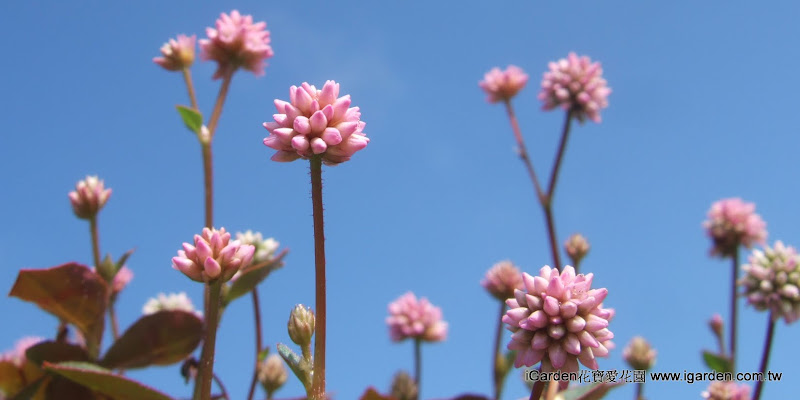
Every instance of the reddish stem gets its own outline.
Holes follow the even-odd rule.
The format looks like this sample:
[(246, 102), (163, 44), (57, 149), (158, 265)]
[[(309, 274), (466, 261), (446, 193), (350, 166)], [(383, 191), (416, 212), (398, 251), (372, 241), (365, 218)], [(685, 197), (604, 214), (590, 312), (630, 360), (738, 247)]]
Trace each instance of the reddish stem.
[(494, 400), (500, 400), (505, 376), (500, 369), (499, 361), (505, 362), (504, 358), (501, 352), (501, 347), (503, 331), (503, 324), (502, 319), (505, 314), (506, 308), (506, 303), (500, 300), (500, 308), (499, 315), (497, 319), (497, 326), (495, 334), (495, 341), (493, 351), (493, 364), (492, 368), (494, 388)]
[(324, 226), (322, 192), (322, 161), (320, 156), (315, 156), (310, 159), (310, 169), (312, 189), (313, 218), (314, 230), (315, 254), (316, 288), (315, 348), (314, 353), (313, 378), (311, 392), (311, 400), (325, 400), (325, 362), (326, 340), (326, 279), (324, 238)]
[(766, 336), (759, 370), (761, 374), (762, 379), (757, 381), (755, 387), (755, 392), (753, 400), (759, 400), (763, 389), (763, 383), (766, 378), (767, 371), (767, 367), (770, 355), (772, 342), (774, 334), (775, 323), (772, 312), (768, 317), (768, 323)]
[(739, 253), (738, 248), (732, 253), (731, 292), (730, 302), (731, 322), (729, 329), (730, 337), (730, 359), (733, 372), (736, 372), (736, 351), (737, 331), (736, 329), (737, 325), (738, 305), (736, 293), (738, 274)]
[(247, 399), (252, 400), (255, 390), (258, 376), (259, 356), (263, 348), (262, 339), (262, 332), (260, 310), (258, 291), (257, 287), (254, 287), (251, 293), (252, 295), (254, 313), (256, 344), (256, 353), (254, 370)]

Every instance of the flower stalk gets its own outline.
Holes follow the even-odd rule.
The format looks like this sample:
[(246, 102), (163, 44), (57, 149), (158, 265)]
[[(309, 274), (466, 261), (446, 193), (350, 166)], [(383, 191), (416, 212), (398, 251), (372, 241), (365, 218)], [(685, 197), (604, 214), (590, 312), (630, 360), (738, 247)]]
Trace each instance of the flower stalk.
[(493, 351), (493, 357), (494, 361), (492, 371), (493, 371), (494, 395), (494, 400), (500, 400), (502, 392), (504, 380), (507, 370), (505, 366), (506, 361), (501, 351), (501, 347), (503, 332), (503, 325), (502, 318), (506, 312), (506, 305), (503, 301), (499, 301), (500, 307), (499, 314), (497, 318), (497, 326), (495, 334), (495, 339)]
[[(771, 312), (768, 318), (768, 322), (766, 336), (759, 370), (762, 376), (766, 376), (768, 363), (770, 355), (773, 338), (774, 334), (775, 322), (774, 316)], [(755, 391), (753, 400), (759, 400), (763, 389), (763, 380), (757, 380), (755, 387)]]
[(253, 375), (250, 386), (247, 399), (252, 400), (255, 392), (256, 385), (258, 378), (258, 370), (260, 362), (259, 357), (263, 349), (262, 336), (262, 330), (258, 289), (256, 286), (251, 292), (253, 302), (256, 348), (255, 359), (255, 363)]
[(203, 347), (199, 364), (199, 374), (195, 388), (195, 399), (204, 400), (211, 400), (211, 390), (213, 377), (214, 375), (213, 370), (216, 336), (219, 319), (222, 278), (206, 284), (209, 295), (208, 308), (206, 311), (206, 335), (203, 342)]
[(315, 253), (316, 321), (313, 375), (311, 394), (311, 400), (325, 400), (325, 361), (326, 339), (326, 310), (327, 306), (326, 297), (326, 285), (324, 220), (322, 194), (322, 157), (318, 155), (310, 158), (310, 170), (312, 190), (312, 202), (314, 233)]
[(738, 308), (737, 295), (738, 269), (739, 261), (739, 253), (738, 248), (732, 252), (731, 258), (732, 260), (731, 283), (730, 305), (731, 321), (729, 328), (729, 335), (730, 357), (732, 372), (736, 373), (736, 355), (737, 325)]

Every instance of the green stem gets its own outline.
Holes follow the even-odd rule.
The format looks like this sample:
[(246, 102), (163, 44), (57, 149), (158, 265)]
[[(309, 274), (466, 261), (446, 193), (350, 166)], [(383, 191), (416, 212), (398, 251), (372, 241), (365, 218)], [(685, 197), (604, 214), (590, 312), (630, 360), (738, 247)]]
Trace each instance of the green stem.
[(729, 329), (730, 340), (729, 344), (730, 348), (730, 355), (732, 370), (735, 374), (736, 370), (736, 354), (737, 332), (737, 317), (738, 313), (737, 290), (739, 253), (738, 248), (733, 252), (732, 257), (731, 286), (730, 305), (731, 321)]
[[(97, 215), (93, 215), (89, 220), (93, 260), (95, 269), (99, 272), (100, 266), (100, 255), (99, 232), (98, 228)], [(87, 338), (87, 350), (91, 359), (95, 359), (99, 356), (102, 340), (102, 330), (97, 338)], [(110, 282), (108, 285), (108, 294), (112, 291)], [(112, 308), (108, 302), (108, 295), (107, 296), (107, 307)]]
[(415, 373), (415, 382), (417, 390), (416, 400), (420, 399), (421, 387), (421, 339), (415, 337), (414, 342), (414, 351)]
[(755, 392), (753, 400), (759, 400), (763, 389), (763, 383), (766, 378), (768, 362), (771, 350), (772, 341), (774, 336), (775, 321), (771, 312), (768, 319), (767, 331), (760, 366), (760, 370), (762, 379), (757, 381), (755, 387)]
[(317, 155), (310, 158), (310, 170), (312, 189), (313, 218), (315, 250), (316, 294), (315, 340), (313, 374), (311, 394), (311, 400), (325, 400), (325, 387), (326, 383), (325, 374), (326, 330), (326, 266), (324, 240), (324, 225), (322, 191), (322, 158)]
[(504, 379), (506, 375), (502, 369), (501, 371), (501, 362), (505, 365), (505, 358), (501, 352), (501, 347), (503, 332), (503, 324), (502, 319), (505, 314), (506, 308), (506, 303), (500, 300), (500, 306), (499, 315), (497, 319), (497, 323), (493, 353), (493, 360), (494, 358), (493, 369), (494, 395), (494, 400), (499, 400), (501, 397), (503, 387)]
[(211, 387), (214, 374), (213, 371), (215, 347), (217, 329), (219, 320), (220, 308), (221, 289), (222, 283), (221, 279), (217, 279), (215, 282), (207, 283), (209, 294), (208, 308), (206, 316), (206, 335), (204, 339), (200, 362), (199, 363), (199, 374), (195, 389), (195, 399), (206, 400), (211, 400)]
[(187, 87), (188, 94), (190, 99), (191, 105), (194, 110), (199, 111), (198, 105), (193, 85), (190, 71), (188, 67), (183, 69), (183, 77)]
[(256, 348), (255, 365), (253, 374), (247, 399), (252, 400), (255, 390), (258, 376), (259, 356), (263, 348), (262, 339), (262, 331), (260, 309), (258, 291), (257, 287), (254, 287), (251, 293), (253, 302), (255, 327), (256, 343)]

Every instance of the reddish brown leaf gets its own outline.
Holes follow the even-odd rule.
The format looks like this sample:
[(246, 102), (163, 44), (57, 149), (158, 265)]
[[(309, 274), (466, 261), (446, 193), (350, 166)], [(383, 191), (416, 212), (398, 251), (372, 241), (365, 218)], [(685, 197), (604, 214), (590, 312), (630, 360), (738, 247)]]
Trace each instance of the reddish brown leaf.
[(35, 363), (40, 366), (45, 361), (55, 363), (65, 361), (88, 361), (89, 357), (85, 349), (77, 345), (62, 342), (48, 341), (43, 341), (27, 349), (26, 356), (28, 360)]
[[(74, 382), (111, 397), (116, 400), (172, 400), (169, 396), (140, 383), (116, 374), (92, 364), (77, 362), (69, 362), (57, 364), (52, 364), (44, 362), (44, 368)], [(65, 398), (88, 398), (86, 397), (61, 397)]]
[(76, 326), (84, 335), (89, 343), (98, 342), (103, 332), (103, 316), (107, 302), (106, 292), (107, 288), (106, 283), (96, 274), (87, 267), (74, 262), (46, 269), (24, 269), (19, 272), (17, 279), (9, 295), (34, 303), (44, 310)]
[(379, 393), (372, 387), (368, 387), (364, 393), (359, 400), (396, 400), (395, 398), (387, 395), (383, 395)]
[(125, 331), (121, 337), (112, 345), (103, 358), (101, 365), (113, 369), (121, 368), (126, 369), (140, 368), (155, 365), (167, 365), (179, 362), (194, 351), (202, 339), (204, 330), (203, 321), (193, 313), (184, 311), (172, 310), (174, 311), (161, 311), (141, 318)]

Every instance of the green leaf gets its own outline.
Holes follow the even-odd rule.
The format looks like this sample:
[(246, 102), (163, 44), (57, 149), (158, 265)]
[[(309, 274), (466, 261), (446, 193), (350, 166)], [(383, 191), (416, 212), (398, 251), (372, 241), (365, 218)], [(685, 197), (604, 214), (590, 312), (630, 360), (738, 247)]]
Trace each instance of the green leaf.
[(706, 350), (707, 351), (703, 351), (703, 358), (706, 364), (711, 370), (719, 372), (733, 372), (732, 363), (728, 357), (711, 352)]
[(177, 105), (176, 107), (184, 123), (189, 130), (199, 135), (202, 127), (203, 119), (202, 114), (198, 111), (186, 106), (181, 105)]
[(311, 388), (312, 375), (312, 366), (304, 359), (299, 356), (286, 346), (278, 342), (277, 346), (278, 352), (297, 377), (303, 384), (307, 391)]
[(77, 345), (62, 342), (50, 341), (42, 341), (35, 345), (30, 347), (26, 351), (26, 358), (32, 362), (39, 366), (46, 361), (52, 363), (67, 361), (88, 361), (89, 357), (85, 349)]
[(261, 362), (265, 360), (269, 354), (270, 350), (269, 347), (265, 347), (261, 352), (260, 351), (257, 358), (259, 362)]
[(123, 266), (124, 266), (130, 256), (134, 253), (135, 249), (131, 249), (123, 254), (120, 258), (116, 263), (115, 265), (117, 273)]
[(111, 258), (110, 254), (106, 254), (105, 258), (101, 261), (99, 266), (97, 268), (97, 273), (107, 282), (112, 282), (115, 274), (116, 274), (116, 269), (113, 261)]
[(288, 253), (284, 251), (271, 261), (255, 265), (247, 268), (240, 273), (236, 280), (232, 281), (228, 289), (225, 293), (223, 299), (223, 307), (228, 305), (234, 300), (248, 293), (267, 277), (273, 271), (283, 266), (283, 258)]
[(12, 397), (9, 397), (10, 400), (37, 400), (45, 398), (45, 391), (41, 390), (43, 385), (45, 385), (49, 382), (49, 378), (45, 376), (42, 376), (23, 388)]
[(603, 398), (612, 389), (622, 386), (624, 382), (618, 382), (610, 383), (605, 382), (601, 383), (595, 383), (586, 385), (576, 386), (560, 393), (563, 396), (564, 400), (598, 400)]
[(98, 392), (112, 397), (116, 400), (173, 400), (169, 396), (136, 381), (131, 380), (125, 377), (115, 374), (108, 370), (93, 364), (82, 362), (67, 362), (56, 364), (44, 362), (45, 369)]
[(9, 295), (34, 303), (44, 310), (76, 326), (84, 335), (88, 343), (98, 343), (102, 336), (104, 325), (104, 314), (107, 303), (107, 286), (103, 279), (86, 266), (74, 262), (46, 269), (21, 269)]
[(121, 368), (126, 369), (140, 368), (155, 365), (167, 365), (179, 362), (194, 351), (202, 339), (204, 331), (203, 321), (193, 313), (179, 310), (167, 310), (144, 316), (127, 329), (106, 353), (100, 364), (111, 369)]

